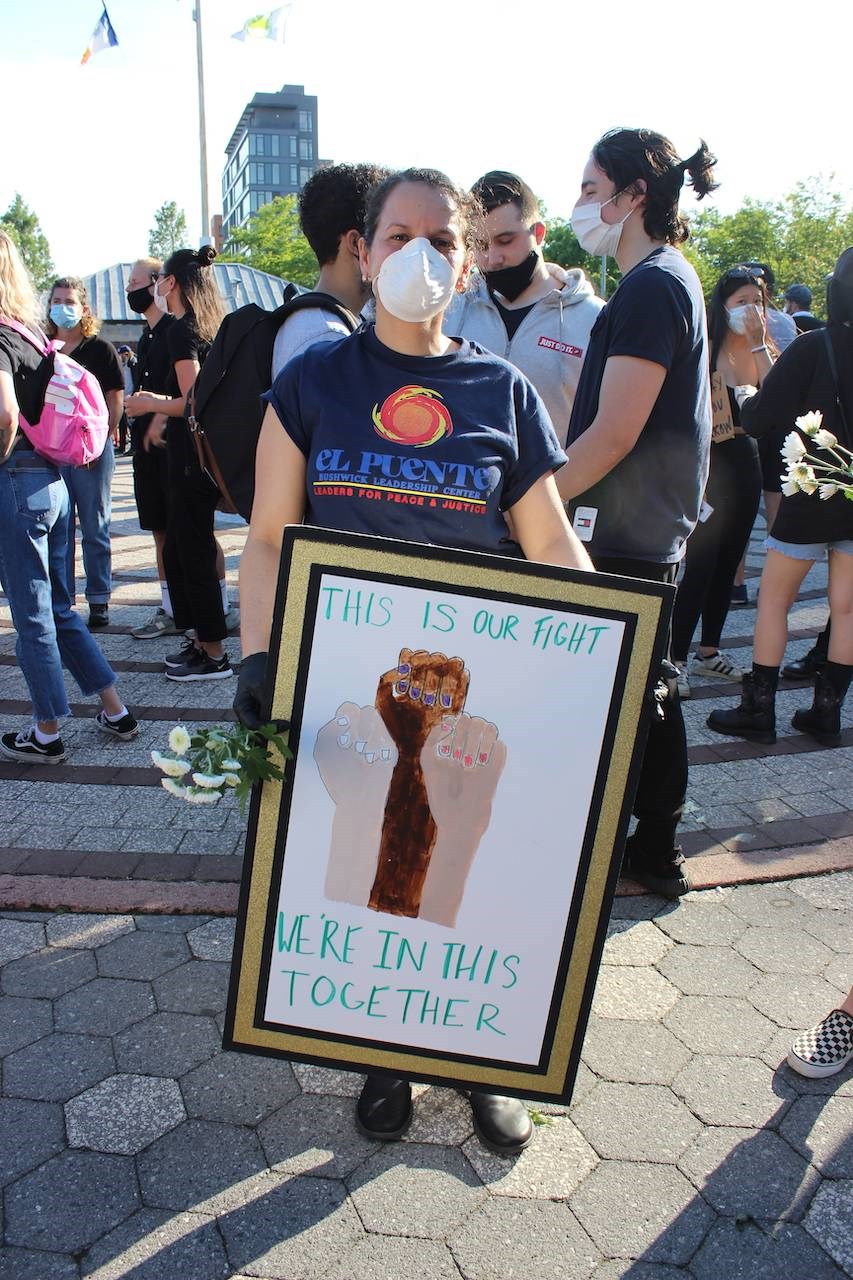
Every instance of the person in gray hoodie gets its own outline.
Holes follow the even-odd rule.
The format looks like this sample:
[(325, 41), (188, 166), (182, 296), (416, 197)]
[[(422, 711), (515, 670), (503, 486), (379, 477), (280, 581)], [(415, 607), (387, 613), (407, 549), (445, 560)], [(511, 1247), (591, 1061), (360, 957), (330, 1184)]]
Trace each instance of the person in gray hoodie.
[(519, 176), (503, 171), (491, 171), (475, 182), (472, 192), (484, 207), (486, 240), (477, 255), (478, 270), (465, 292), (458, 294), (445, 315), (444, 333), (471, 340), (510, 361), (531, 380), (544, 401), (560, 442), (565, 442), (575, 394), (590, 332), (603, 305), (583, 271), (544, 263), (542, 252), (546, 231), (534, 192)]

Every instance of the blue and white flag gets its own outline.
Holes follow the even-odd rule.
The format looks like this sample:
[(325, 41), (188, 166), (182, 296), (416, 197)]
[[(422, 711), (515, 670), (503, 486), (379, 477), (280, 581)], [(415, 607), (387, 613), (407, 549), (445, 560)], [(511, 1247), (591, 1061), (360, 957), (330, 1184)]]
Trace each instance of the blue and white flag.
[(117, 46), (119, 42), (110, 21), (105, 5), (103, 11), (81, 60), (81, 65), (85, 65), (92, 55), (106, 48)]

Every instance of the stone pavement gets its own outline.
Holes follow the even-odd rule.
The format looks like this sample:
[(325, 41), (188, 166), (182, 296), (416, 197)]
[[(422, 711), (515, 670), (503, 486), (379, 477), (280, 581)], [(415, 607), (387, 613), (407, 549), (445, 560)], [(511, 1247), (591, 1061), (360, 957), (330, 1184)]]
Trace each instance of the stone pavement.
[(853, 972), (853, 872), (698, 892), (673, 905), (647, 896), (617, 898), (572, 1105), (539, 1107), (536, 1140), (520, 1157), (509, 1161), (488, 1154), (472, 1134), (469, 1107), (451, 1090), (419, 1088), (413, 1126), (402, 1143), (376, 1144), (357, 1135), (351, 1120), (360, 1079), (350, 1074), (219, 1050), (234, 921), (212, 917), (7, 913), (0, 920), (0, 1053), (4, 1054), (0, 1130), (5, 1239), (0, 1255), (1, 1280), (207, 1280), (238, 1276), (288, 1280), (613, 1280), (840, 1280), (853, 1275), (853, 1066), (829, 1081), (806, 1081), (782, 1064), (796, 1029), (813, 1023), (845, 994)]
[[(245, 824), (231, 804), (195, 810), (165, 795), (148, 757), (177, 718), (193, 725), (225, 718), (233, 681), (181, 687), (163, 680), (161, 662), (176, 639), (138, 642), (128, 634), (158, 603), (148, 540), (135, 523), (128, 459), (119, 459), (116, 479), (114, 591), (110, 627), (98, 637), (143, 728), (134, 744), (102, 742), (72, 686), (75, 716), (63, 730), (70, 762), (45, 772), (0, 764), (0, 1129), (4, 1243), (0, 1251), (0, 1280), (55, 1280), (83, 1276), (170, 1280), (255, 1276), (282, 1280), (388, 1278), (663, 1280), (832, 1280), (853, 1273), (853, 1068), (826, 1082), (806, 1082), (782, 1064), (794, 1035), (839, 1002), (853, 980), (853, 706), (847, 707), (844, 746), (825, 752), (787, 727), (792, 710), (808, 696), (793, 686), (780, 694), (780, 741), (772, 749), (719, 738), (703, 726), (709, 710), (736, 697), (736, 686), (699, 686), (685, 708), (692, 766), (684, 842), (696, 884), (714, 886), (672, 905), (621, 885), (572, 1106), (541, 1108), (535, 1145), (513, 1162), (491, 1156), (473, 1139), (467, 1106), (451, 1091), (423, 1088), (406, 1142), (381, 1146), (358, 1137), (350, 1120), (356, 1076), (220, 1051), (220, 1036)], [(0, 605), (0, 710), (4, 729), (29, 722), (26, 690), (16, 667), (8, 610)], [(790, 656), (804, 652), (825, 617), (825, 571), (814, 569), (793, 613)], [(754, 607), (731, 611), (725, 643), (735, 661), (748, 666)], [(244, 529), (223, 518), (220, 533), (233, 585)], [(749, 558), (753, 596), (761, 560), (759, 528)]]

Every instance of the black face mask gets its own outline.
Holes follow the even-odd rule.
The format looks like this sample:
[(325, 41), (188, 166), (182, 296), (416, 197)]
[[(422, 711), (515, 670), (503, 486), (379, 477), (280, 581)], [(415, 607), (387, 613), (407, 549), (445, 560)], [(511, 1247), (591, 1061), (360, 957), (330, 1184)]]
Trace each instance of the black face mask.
[(128, 305), (132, 311), (138, 314), (144, 314), (153, 304), (153, 297), (150, 285), (148, 287), (131, 290), (127, 293), (127, 297)]
[(532, 279), (541, 257), (536, 249), (532, 249), (527, 257), (519, 264), (484, 273), (487, 285), (490, 291), (499, 293), (510, 302), (519, 297), (529, 285)]

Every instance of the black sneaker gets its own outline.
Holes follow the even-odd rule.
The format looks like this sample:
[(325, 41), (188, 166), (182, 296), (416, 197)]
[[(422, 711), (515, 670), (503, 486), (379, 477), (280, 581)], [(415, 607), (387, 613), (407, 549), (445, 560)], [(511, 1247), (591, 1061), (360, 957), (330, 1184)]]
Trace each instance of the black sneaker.
[(125, 741), (131, 740), (138, 736), (139, 730), (138, 723), (135, 717), (128, 712), (117, 721), (110, 720), (104, 710), (95, 715), (95, 722), (100, 729), (109, 735)]
[(180, 666), (168, 666), (165, 673), (167, 679), (175, 681), (193, 681), (219, 679), (231, 677), (234, 673), (226, 653), (219, 659), (212, 659), (204, 651), (196, 650), (193, 657)]
[(166, 668), (173, 668), (183, 666), (191, 661), (195, 660), (195, 655), (202, 655), (203, 651), (197, 648), (194, 639), (187, 638), (180, 650), (166, 657), (164, 661)]
[(96, 603), (89, 605), (89, 614), (87, 622), (88, 629), (93, 630), (104, 628), (109, 625), (109, 612), (107, 603)]
[(30, 728), (16, 733), (10, 732), (0, 736), (0, 751), (7, 758), (27, 763), (52, 764), (60, 763), (66, 759), (65, 749), (60, 738), (48, 744), (42, 744), (37, 741), (34, 728)]

